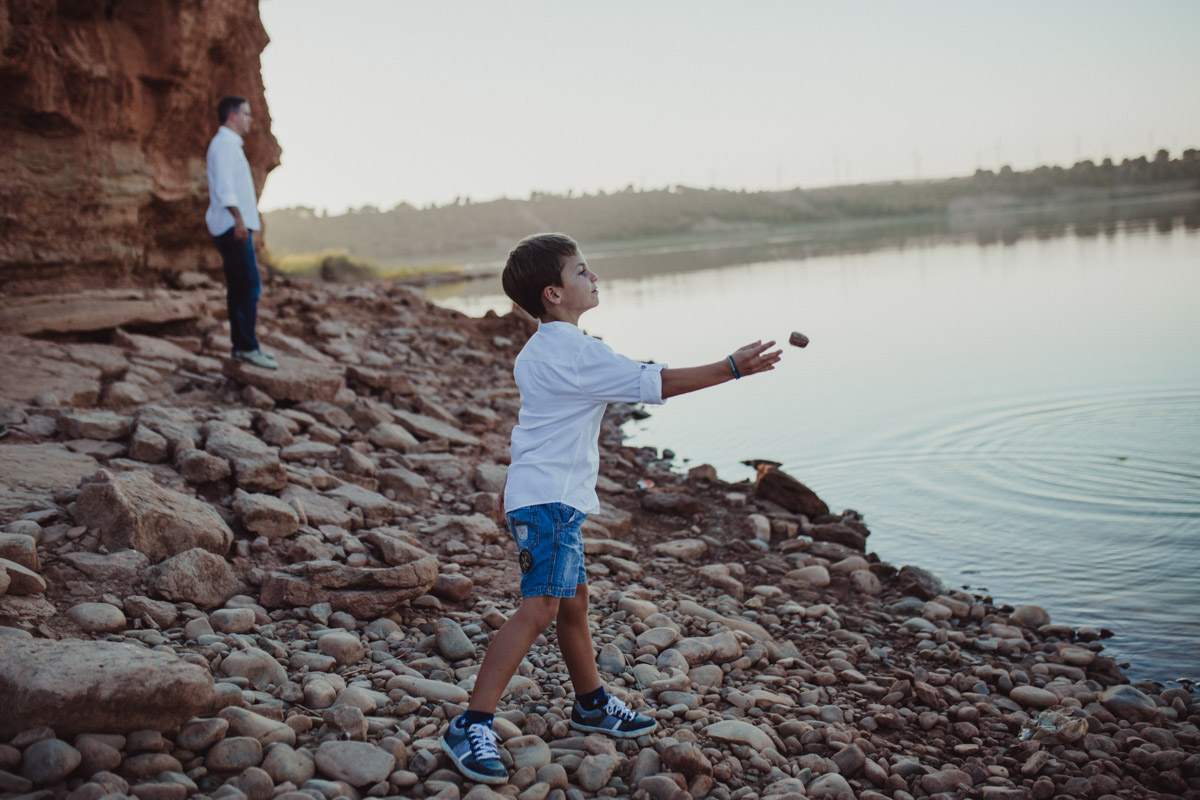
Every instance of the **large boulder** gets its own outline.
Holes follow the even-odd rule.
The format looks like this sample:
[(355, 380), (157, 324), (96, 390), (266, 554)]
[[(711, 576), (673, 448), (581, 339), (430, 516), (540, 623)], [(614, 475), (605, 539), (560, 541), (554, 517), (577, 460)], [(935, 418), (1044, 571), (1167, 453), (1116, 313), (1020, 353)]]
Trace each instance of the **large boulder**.
[(77, 524), (99, 529), (102, 544), (110, 550), (130, 548), (143, 553), (154, 563), (197, 547), (219, 555), (227, 552), (233, 540), (232, 532), (217, 512), (203, 501), (157, 485), (145, 472), (134, 472), (117, 475), (101, 469), (98, 479), (84, 485), (73, 511)]
[(238, 584), (231, 567), (222, 557), (199, 548), (193, 548), (166, 560), (146, 570), (145, 578), (147, 584), (156, 595), (173, 602), (191, 602), (203, 608), (213, 608), (221, 605), (230, 597), (237, 592)]
[(783, 472), (773, 465), (763, 462), (757, 466), (757, 476), (754, 490), (755, 496), (772, 502), (787, 510), (814, 518), (829, 514), (829, 507), (810, 489), (799, 481)]
[(20, 731), (46, 724), (59, 736), (98, 732), (121, 733), (145, 729), (168, 730), (207, 710), (214, 700), (214, 683), (208, 669), (182, 660), (172, 654), (129, 644), (68, 639), (60, 641), (7, 637), (0, 651), (0, 740)]

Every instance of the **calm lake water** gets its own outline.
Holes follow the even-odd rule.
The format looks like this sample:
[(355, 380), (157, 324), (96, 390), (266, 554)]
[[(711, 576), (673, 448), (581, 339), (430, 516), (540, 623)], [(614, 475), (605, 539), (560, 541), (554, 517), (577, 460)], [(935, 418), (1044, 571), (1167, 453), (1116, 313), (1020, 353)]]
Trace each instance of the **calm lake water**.
[[(868, 546), (889, 563), (930, 568), (949, 585), (992, 596), (998, 603), (1042, 605), (1057, 623), (1111, 628), (1106, 653), (1129, 665), (1133, 679), (1200, 680), (1200, 230), (1194, 208), (1184, 215), (1078, 225), (1031, 226), (996, 237), (943, 231), (833, 252), (785, 241), (748, 245), (679, 241), (650, 248), (583, 251), (600, 276), (601, 306), (583, 318), (583, 327), (631, 357), (684, 367), (714, 361), (755, 338), (785, 340), (793, 329), (812, 338), (807, 349), (786, 348), (776, 371), (675, 399), (628, 428), (632, 444), (674, 449), (680, 467), (711, 462), (726, 481), (752, 477), (742, 459), (773, 459), (837, 509), (856, 508), (872, 528)], [(475, 315), (511, 307), (494, 279), (429, 293), (437, 302)]]

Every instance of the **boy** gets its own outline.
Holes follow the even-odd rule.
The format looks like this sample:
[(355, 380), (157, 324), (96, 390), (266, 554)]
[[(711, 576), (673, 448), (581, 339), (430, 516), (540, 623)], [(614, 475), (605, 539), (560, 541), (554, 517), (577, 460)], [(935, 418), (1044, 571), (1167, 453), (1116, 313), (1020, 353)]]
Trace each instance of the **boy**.
[(667, 369), (665, 364), (641, 364), (618, 354), (577, 328), (580, 315), (599, 304), (596, 275), (590, 270), (575, 241), (563, 234), (544, 234), (525, 238), (510, 252), (501, 280), (507, 296), (540, 321), (538, 329), (517, 357), (513, 371), (523, 404), (511, 440), (511, 463), (499, 505), (519, 549), (523, 602), (495, 635), (482, 663), (467, 710), (450, 723), (440, 745), (463, 775), (480, 783), (503, 784), (509, 779), (497, 749), (491, 721), (503, 691), (537, 636), (553, 621), (576, 697), (570, 727), (625, 739), (653, 732), (657, 722), (606, 693), (598, 674), (588, 620), (588, 594), (580, 528), (587, 514), (599, 509), (596, 487), (599, 466), (598, 433), (608, 402), (663, 403), (667, 398), (773, 369), (782, 351), (767, 352), (774, 342), (755, 342), (712, 364), (686, 369)]

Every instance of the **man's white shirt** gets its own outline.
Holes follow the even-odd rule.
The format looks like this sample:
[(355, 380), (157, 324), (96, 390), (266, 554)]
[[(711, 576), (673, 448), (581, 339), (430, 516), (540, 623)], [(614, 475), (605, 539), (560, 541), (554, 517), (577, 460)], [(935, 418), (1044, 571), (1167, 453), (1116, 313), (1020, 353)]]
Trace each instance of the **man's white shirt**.
[(256, 231), (261, 228), (252, 173), (244, 152), (244, 142), (241, 136), (223, 124), (210, 143), (207, 153), (207, 178), (209, 189), (210, 203), (206, 213), (206, 224), (211, 235), (218, 236), (234, 227), (235, 220), (228, 207), (237, 207), (247, 228)]
[(540, 323), (537, 332), (530, 338), (515, 361), (514, 374), (521, 398), (519, 421), (513, 432), (505, 501), (507, 512), (531, 505), (559, 502), (591, 514), (600, 508), (595, 488), (599, 469), (598, 434), (608, 402), (663, 403), (661, 371), (666, 364), (645, 364), (616, 353), (606, 344), (567, 322)]

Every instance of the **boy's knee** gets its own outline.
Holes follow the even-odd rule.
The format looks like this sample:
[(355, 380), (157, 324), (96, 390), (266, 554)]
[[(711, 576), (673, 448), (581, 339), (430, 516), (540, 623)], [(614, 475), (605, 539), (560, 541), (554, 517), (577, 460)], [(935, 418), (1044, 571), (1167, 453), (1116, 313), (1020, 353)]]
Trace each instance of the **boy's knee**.
[(560, 606), (559, 598), (550, 596), (527, 597), (523, 602), (523, 606), (528, 608), (533, 622), (542, 630), (546, 629), (557, 617)]

